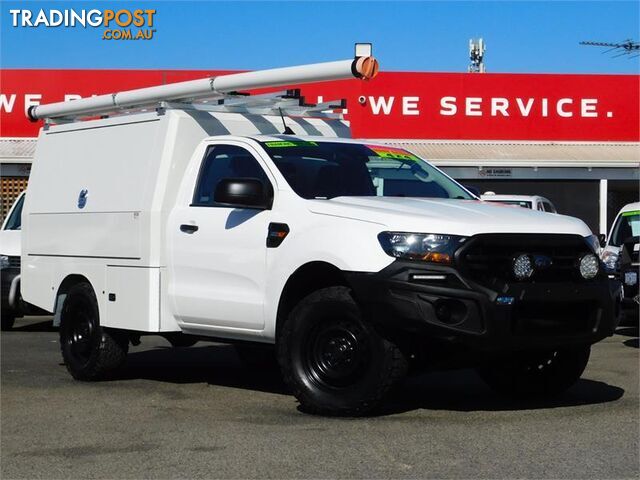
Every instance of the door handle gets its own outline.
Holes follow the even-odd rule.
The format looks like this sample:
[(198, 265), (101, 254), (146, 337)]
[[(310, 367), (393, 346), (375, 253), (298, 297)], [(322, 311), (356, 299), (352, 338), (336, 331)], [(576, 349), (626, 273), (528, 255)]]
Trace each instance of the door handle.
[(185, 224), (181, 224), (180, 226), (180, 230), (185, 233), (191, 234), (195, 233), (198, 229), (199, 228), (197, 225)]

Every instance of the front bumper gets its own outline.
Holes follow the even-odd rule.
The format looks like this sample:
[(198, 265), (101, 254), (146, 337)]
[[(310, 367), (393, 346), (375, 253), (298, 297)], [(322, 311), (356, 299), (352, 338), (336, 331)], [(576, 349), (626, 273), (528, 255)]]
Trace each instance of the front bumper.
[(489, 352), (541, 348), (579, 344), (591, 344), (613, 334), (619, 320), (620, 310), (620, 283), (603, 275), (596, 280), (555, 283), (514, 282), (503, 286), (502, 291), (496, 291), (471, 281), (454, 268), (408, 261), (397, 260), (378, 273), (348, 272), (347, 279), (364, 311), (378, 328), (395, 337), (430, 339)]

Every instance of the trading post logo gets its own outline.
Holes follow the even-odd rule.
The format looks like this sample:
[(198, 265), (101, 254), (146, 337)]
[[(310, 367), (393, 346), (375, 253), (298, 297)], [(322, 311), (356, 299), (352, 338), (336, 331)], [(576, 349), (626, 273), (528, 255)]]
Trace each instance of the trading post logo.
[(61, 27), (68, 28), (80, 27), (85, 28), (102, 28), (102, 40), (152, 40), (156, 31), (154, 24), (154, 17), (157, 11), (153, 9), (122, 9), (118, 10), (106, 9), (102, 10), (98, 9), (85, 10), (67, 9), (41, 9), (37, 11), (26, 9), (13, 9), (9, 10), (11, 16), (12, 26), (16, 28), (57, 28)]

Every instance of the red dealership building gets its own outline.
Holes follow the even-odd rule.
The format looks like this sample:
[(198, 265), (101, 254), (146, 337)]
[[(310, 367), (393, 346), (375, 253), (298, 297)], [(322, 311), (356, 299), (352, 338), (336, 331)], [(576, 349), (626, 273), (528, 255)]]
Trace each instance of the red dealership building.
[[(371, 82), (349, 80), (302, 86), (302, 93), (309, 102), (347, 99), (347, 116), (355, 138), (370, 139), (406, 148), (439, 166), (462, 183), (498, 193), (542, 195), (553, 201), (559, 212), (580, 217), (596, 232), (605, 232), (618, 209), (626, 203), (638, 200), (640, 155), (640, 75), (499, 74), (401, 72), (384, 72)], [(29, 123), (24, 110), (33, 105), (229, 73), (219, 71), (132, 70), (8, 70), (0, 70), (0, 152), (2, 217), (17, 194), (26, 187), (40, 123)]]

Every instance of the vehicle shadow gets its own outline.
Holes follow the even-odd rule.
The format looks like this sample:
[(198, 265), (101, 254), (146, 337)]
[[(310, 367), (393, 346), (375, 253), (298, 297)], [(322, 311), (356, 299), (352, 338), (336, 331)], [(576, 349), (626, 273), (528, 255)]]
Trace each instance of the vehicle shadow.
[(581, 379), (565, 393), (556, 397), (518, 400), (506, 398), (492, 391), (472, 369), (432, 373), (410, 377), (392, 396), (378, 415), (386, 415), (420, 409), (468, 412), (479, 411), (511, 411), (545, 409), (605, 403), (621, 399), (625, 389), (602, 382), (589, 379)]
[(249, 367), (241, 362), (232, 345), (226, 345), (202, 343), (192, 347), (176, 348), (168, 346), (157, 346), (148, 350), (136, 352), (130, 352), (124, 365), (105, 380), (109, 381), (142, 379), (179, 384), (199, 383), (251, 390), (284, 395), (288, 395), (287, 389), (280, 376), (280, 372), (275, 359), (267, 364)]
[(36, 320), (32, 317), (27, 317), (23, 318), (17, 318), (13, 327), (10, 331), (19, 332), (53, 332), (58, 330), (58, 328), (53, 326), (53, 322), (50, 318), (46, 320), (42, 320), (40, 319)]
[[(410, 376), (392, 395), (374, 416), (385, 416), (420, 409), (470, 412), (475, 411), (508, 411), (534, 409), (543, 409), (612, 402), (622, 397), (624, 389), (591, 379), (582, 379), (566, 393), (556, 398), (525, 401), (511, 401), (496, 394), (486, 386), (473, 370), (467, 369)], [(281, 395), (291, 395), (281, 378), (279, 369), (275, 361), (259, 366), (246, 366), (241, 363), (232, 345), (205, 345), (186, 348), (175, 348), (159, 346), (149, 350), (131, 353), (124, 367), (113, 374), (107, 381), (116, 381), (142, 379), (180, 384), (199, 383), (257, 391)]]
[(639, 338), (640, 334), (638, 325), (633, 326), (622, 326), (617, 328), (616, 334), (627, 337), (632, 337), (634, 338), (629, 338), (621, 342), (626, 346), (634, 348), (639, 348)]

